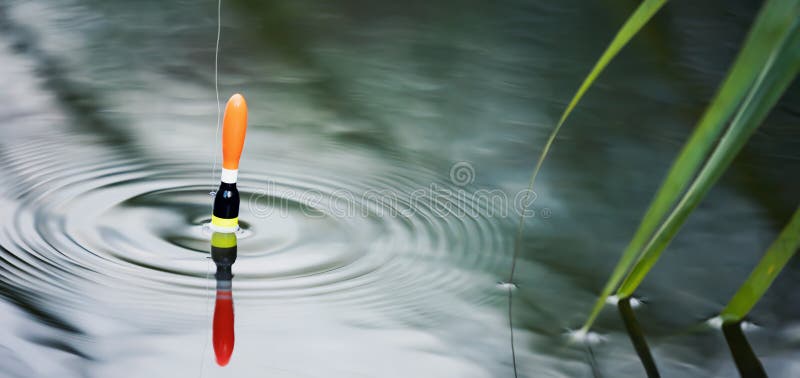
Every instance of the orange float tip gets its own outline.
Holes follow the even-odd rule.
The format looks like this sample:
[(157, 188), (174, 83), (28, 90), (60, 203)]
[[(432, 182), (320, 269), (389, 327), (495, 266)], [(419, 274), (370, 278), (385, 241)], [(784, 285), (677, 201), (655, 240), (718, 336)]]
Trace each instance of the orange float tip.
[(237, 170), (243, 148), (246, 133), (247, 123), (247, 105), (244, 97), (240, 94), (236, 93), (230, 97), (227, 103), (224, 114), (223, 123), (222, 145), (223, 157), (223, 168), (230, 170)]

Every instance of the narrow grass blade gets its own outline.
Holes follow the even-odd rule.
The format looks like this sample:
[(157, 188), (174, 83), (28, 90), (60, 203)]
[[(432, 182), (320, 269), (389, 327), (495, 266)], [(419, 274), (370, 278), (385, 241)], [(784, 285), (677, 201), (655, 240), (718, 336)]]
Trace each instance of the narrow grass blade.
[(777, 238), (768, 249), (763, 257), (747, 279), (720, 314), (724, 323), (734, 323), (743, 319), (768, 289), (776, 277), (800, 247), (800, 206)]
[(641, 29), (655, 14), (666, 2), (666, 0), (645, 0), (634, 12), (627, 20), (598, 60), (583, 82), (563, 113), (558, 123), (557, 128), (563, 124), (585, 93), (610, 62), (619, 52)]
[(800, 20), (795, 16), (795, 22), (785, 35), (779, 37), (783, 42), (779, 49), (770, 54), (768, 62), (716, 148), (698, 176), (665, 221), (659, 228), (645, 248), (642, 256), (623, 283), (616, 294), (621, 297), (627, 297), (631, 295), (652, 267), (693, 210), (723, 173), (787, 88), (800, 70)]
[[(627, 20), (586, 77), (561, 116), (556, 126), (551, 133), (537, 161), (528, 186), (528, 193), (532, 192), (537, 177), (543, 163), (555, 139), (566, 120), (588, 89), (609, 63), (619, 52), (641, 29), (668, 0), (645, 0)], [(518, 254), (525, 217), (523, 215), (519, 222), (509, 282), (513, 282), (516, 258)], [(527, 203), (527, 197), (522, 203)]]
[(588, 74), (562, 114), (556, 126), (549, 137), (540, 156), (531, 179), (531, 183), (528, 189), (532, 189), (535, 179), (548, 152), (555, 138), (568, 117), (589, 88), (600, 74), (625, 45), (630, 41), (666, 2), (668, 0), (645, 0), (634, 12), (627, 20), (598, 60)]
[(728, 121), (737, 109), (761, 73), (769, 58), (779, 47), (796, 17), (798, 9), (798, 1), (770, 0), (762, 9), (755, 21), (733, 65), (717, 93), (701, 119), (692, 135), (679, 154), (641, 222), (633, 238), (624, 251), (599, 297), (582, 329), (586, 333), (604, 306), (606, 299), (630, 270), (635, 261), (642, 256), (644, 250), (654, 233), (708, 157), (719, 136), (723, 132)]
[[(550, 134), (538, 159), (528, 185), (528, 193), (532, 192), (537, 177), (543, 163), (550, 150), (555, 139), (566, 120), (586, 92), (600, 74), (610, 62), (619, 52), (641, 29), (668, 0), (644, 0), (624, 24), (588, 74), (562, 114), (556, 126)], [(511, 271), (508, 282), (513, 282), (516, 258), (519, 251), (525, 216), (520, 218), (518, 226)], [(527, 204), (527, 197), (522, 202)]]

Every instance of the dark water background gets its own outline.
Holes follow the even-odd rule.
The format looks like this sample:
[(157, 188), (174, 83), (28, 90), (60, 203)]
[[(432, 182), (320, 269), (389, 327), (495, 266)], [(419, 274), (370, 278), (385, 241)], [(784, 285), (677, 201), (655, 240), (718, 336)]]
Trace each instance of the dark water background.
[[(341, 2), (224, 0), (219, 78), (221, 97), (240, 91), (249, 99), (250, 125), (241, 169), (242, 223), (234, 281), (236, 345), (230, 365), (222, 369), (214, 364), (209, 332), (215, 286), (207, 230), (215, 151), (214, 46), (217, 4), (213, 1), (5, 1), (0, 2), (0, 166), (0, 216), (0, 377), (513, 377), (505, 290), (497, 284), (509, 274), (516, 217), (512, 200), (526, 185), (537, 154), (569, 97), (636, 3), (632, 1), (484, 2), (473, 1)], [(761, 3), (754, 0), (670, 3), (602, 75), (567, 124), (541, 174), (517, 269), (514, 314), (517, 366), (524, 377), (644, 376), (644, 371), (616, 310), (609, 305), (594, 329), (603, 340), (588, 349), (568, 342), (565, 332), (579, 327), (671, 162), (725, 73)], [(795, 84), (722, 180), (694, 214), (637, 293), (646, 303), (635, 310), (663, 377), (730, 377), (737, 373), (721, 331), (705, 324), (731, 297), (800, 200), (800, 92)], [(800, 376), (800, 261), (794, 259), (753, 311), (745, 333), (771, 377)], [(488, 191), (509, 200), (485, 204), (476, 194)]]

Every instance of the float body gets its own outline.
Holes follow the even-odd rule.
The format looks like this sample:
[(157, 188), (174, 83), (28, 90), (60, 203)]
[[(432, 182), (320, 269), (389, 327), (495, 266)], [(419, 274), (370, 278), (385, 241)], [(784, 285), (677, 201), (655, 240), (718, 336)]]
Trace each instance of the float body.
[(235, 183), (230, 183), (222, 182), (219, 187), (216, 193), (213, 206), (211, 225), (215, 232), (235, 232), (238, 228), (238, 218), (240, 199), (238, 190)]
[(243, 149), (247, 125), (247, 105), (243, 96), (235, 93), (228, 101), (226, 106), (223, 120), (222, 143), (222, 150), (223, 160), (220, 186), (215, 196), (210, 227), (215, 232), (230, 233), (238, 231), (238, 217), (240, 201), (239, 193), (236, 184), (238, 177), (238, 168), (241, 155)]

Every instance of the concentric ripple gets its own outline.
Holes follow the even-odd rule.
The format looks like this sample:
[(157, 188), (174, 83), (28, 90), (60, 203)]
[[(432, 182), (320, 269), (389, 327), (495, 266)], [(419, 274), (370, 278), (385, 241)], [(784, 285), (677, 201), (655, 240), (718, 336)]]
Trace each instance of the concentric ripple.
[[(244, 170), (240, 180), (242, 230), (239, 236), (239, 256), (234, 268), (237, 299), (252, 300), (253, 305), (271, 305), (270, 298), (285, 301), (346, 301), (377, 309), (425, 306), (426, 311), (453, 307), (453, 303), (426, 303), (425, 297), (434, 292), (449, 292), (454, 301), (482, 302), (495, 299), (492, 272), (502, 272), (508, 265), (508, 247), (501, 237), (508, 221), (491, 215), (500, 213), (490, 204), (472, 200), (464, 187), (448, 184), (448, 173), (420, 167), (397, 169), (404, 164), (386, 164), (374, 172), (338, 172), (315, 165), (258, 155), (247, 163), (264, 171)], [(5, 206), (14, 217), (2, 226), (5, 265), (16, 284), (41, 295), (56, 296), (60, 302), (81, 303), (89, 298), (113, 303), (120, 293), (147, 301), (188, 300), (207, 295), (210, 280), (209, 231), (206, 226), (210, 211), (208, 165), (193, 162), (148, 162), (103, 152), (92, 141), (63, 136), (8, 148), (6, 157), (18, 196)], [(75, 153), (76, 143), (86, 147)]]

